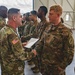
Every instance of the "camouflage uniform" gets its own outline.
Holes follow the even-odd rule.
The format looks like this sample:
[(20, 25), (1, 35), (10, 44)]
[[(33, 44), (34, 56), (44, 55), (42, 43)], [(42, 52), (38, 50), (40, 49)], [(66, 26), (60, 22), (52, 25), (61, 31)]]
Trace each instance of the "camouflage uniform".
[(3, 27), (0, 32), (0, 48), (1, 48), (0, 52), (2, 63), (1, 61), (2, 71), (2, 75), (24, 75), (24, 65), (25, 67), (24, 60), (30, 59), (29, 60), (35, 55), (31, 52), (29, 52), (29, 53), (24, 51), (24, 48), (23, 48), (20, 40), (17, 34), (16, 35), (16, 31), (15, 31), (10, 27), (8, 25), (4, 27)]
[[(28, 41), (30, 38), (36, 37), (35, 32), (36, 32), (36, 26), (38, 25), (37, 19), (35, 22), (32, 23), (32, 26), (30, 26), (31, 23), (29, 24), (29, 26), (27, 26), (27, 28), (25, 28), (25, 30), (27, 32), (27, 34), (23, 36), (23, 38), (21, 38), (23, 43), (24, 41)], [(36, 57), (31, 60), (28, 60), (28, 64), (31, 65), (31, 66), (34, 65), (34, 59), (36, 59)], [(30, 52), (31, 50), (34, 46), (31, 49), (26, 49), (27, 52)], [(26, 30), (27, 30), (27, 31)], [(28, 34), (28, 35), (27, 35)]]
[(24, 30), (23, 35), (26, 36), (29, 34), (31, 26), (32, 26), (32, 23), (30, 21), (26, 21)]
[(18, 30), (20, 37), (23, 36), (24, 29), (25, 25), (21, 25), (23, 26), (18, 27)]
[[(49, 24), (46, 19), (47, 18), (44, 19), (40, 22), (36, 28), (36, 30), (35, 34), (37, 38), (41, 39), (42, 36), (45, 29)], [(39, 72), (39, 67), (41, 66), (37, 63), (39, 63), (39, 60), (37, 56), (36, 58), (34, 58), (35, 67), (32, 68), (33, 72), (35, 73)], [(35, 45), (36, 47), (36, 44)]]
[(27, 37), (26, 39), (25, 36), (26, 38), (28, 34), (29, 36), (30, 29), (32, 25), (32, 22), (30, 21), (26, 21), (24, 29), (22, 38), (21, 39), (22, 42), (28, 41)]
[[(30, 27), (30, 32), (28, 36), (25, 37), (25, 40), (27, 38), (28, 39), (32, 38), (36, 38), (36, 33), (35, 35), (36, 31), (36, 27), (38, 24), (37, 19), (34, 23), (33, 21), (33, 24), (31, 28)], [(37, 61), (36, 59), (38, 59), (36, 57), (34, 58), (33, 59), (28, 61), (29, 66), (30, 65), (34, 65), (34, 61), (38, 62)], [(31, 49), (33, 49), (35, 45), (33, 45)]]
[[(36, 26), (38, 25), (37, 19), (34, 23), (33, 21), (33, 24), (31, 28), (30, 29), (30, 34), (34, 35), (35, 33)], [(33, 37), (34, 37), (34, 36), (33, 35)]]
[[(6, 20), (1, 17), (0, 18), (0, 30), (4, 27), (6, 23), (5, 21)], [(1, 62), (1, 57), (0, 59), (0, 64)]]
[(0, 18), (0, 30), (4, 27), (6, 23), (5, 21), (6, 20), (1, 17)]
[(61, 23), (60, 22), (57, 26), (51, 25), (48, 27), (46, 29), (41, 39), (36, 46), (35, 50), (36, 49), (38, 53), (39, 59), (42, 59), (38, 61), (40, 61), (40, 70), (42, 74), (43, 75), (65, 75), (65, 71), (64, 71), (66, 67), (70, 64), (73, 58), (74, 52), (74, 41), (73, 39), (71, 30), (66, 27)]
[(45, 29), (49, 23), (47, 22), (46, 18), (42, 20), (38, 25), (36, 29), (36, 34), (38, 35), (39, 39), (40, 39)]
[(30, 28), (29, 34), (25, 36), (24, 35), (24, 39), (30, 40), (28, 39), (32, 38), (36, 38), (36, 33), (35, 35), (36, 31), (36, 28), (38, 24), (38, 22), (36, 21), (34, 22), (33, 22), (31, 27)]

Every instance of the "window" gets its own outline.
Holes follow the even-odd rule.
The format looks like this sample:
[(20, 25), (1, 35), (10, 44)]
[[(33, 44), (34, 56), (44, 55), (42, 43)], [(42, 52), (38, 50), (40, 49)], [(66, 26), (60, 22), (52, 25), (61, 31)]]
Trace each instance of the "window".
[(70, 13), (66, 14), (66, 21), (69, 21), (70, 19), (70, 15), (68, 14)]

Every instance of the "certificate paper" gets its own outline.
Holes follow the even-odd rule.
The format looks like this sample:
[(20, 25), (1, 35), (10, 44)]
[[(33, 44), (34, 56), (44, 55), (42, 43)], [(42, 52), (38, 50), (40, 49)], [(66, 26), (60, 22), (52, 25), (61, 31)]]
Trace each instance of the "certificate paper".
[(26, 48), (30, 48), (40, 39), (35, 38), (31, 38), (28, 42), (27, 45), (25, 45)]

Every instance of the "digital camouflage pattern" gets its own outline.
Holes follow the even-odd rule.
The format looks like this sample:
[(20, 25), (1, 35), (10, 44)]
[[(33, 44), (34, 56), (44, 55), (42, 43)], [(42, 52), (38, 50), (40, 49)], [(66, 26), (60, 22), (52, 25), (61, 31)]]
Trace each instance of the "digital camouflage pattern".
[(66, 27), (61, 23), (60, 22), (57, 26), (51, 25), (48, 26), (44, 32), (44, 34), (43, 34), (41, 39), (36, 46), (35, 50), (36, 49), (37, 50), (40, 63), (39, 62), (40, 66), (40, 70), (42, 74), (43, 75), (65, 75), (64, 73), (65, 69), (72, 61), (74, 53), (74, 41), (73, 39), (71, 30)]
[(32, 27), (32, 22), (30, 21), (26, 21), (25, 25), (24, 26), (23, 34), (21, 38), (22, 43), (23, 42), (27, 42), (29, 39), (25, 37), (28, 37), (30, 31), (31, 25)]
[[(6, 23), (4, 18), (0, 17), (0, 30), (4, 27)], [(1, 57), (0, 59), (0, 64), (1, 62)]]
[(36, 33), (38, 38), (40, 39), (45, 29), (49, 24), (46, 19), (46, 18), (42, 20), (38, 25), (36, 29)]
[(21, 25), (23, 26), (18, 27), (18, 30), (20, 37), (23, 36), (24, 29), (25, 25)]
[[(46, 17), (45, 19), (41, 20), (39, 24), (37, 25), (36, 29), (35, 34), (37, 38), (41, 39), (42, 36), (45, 29), (49, 24), (47, 20), (46, 21)], [(38, 73), (39, 71), (39, 69), (40, 65), (38, 63), (40, 62), (38, 58), (38, 57), (34, 58), (33, 60), (35, 64), (35, 67), (31, 68), (34, 73)], [(36, 45), (37, 44), (35, 44), (34, 49)]]
[(37, 19), (36, 21), (34, 21), (30, 29), (30, 30), (29, 34), (34, 36), (32, 37), (35, 37), (34, 35), (35, 35), (36, 28), (38, 24), (38, 23)]
[[(36, 28), (38, 24), (37, 19), (34, 23), (33, 21), (33, 24), (31, 28), (30, 27), (30, 32), (27, 38), (29, 39), (32, 38), (37, 38), (36, 32)], [(28, 61), (28, 64), (31, 65), (35, 65), (38, 61), (37, 57), (33, 58), (33, 59)], [(38, 73), (39, 71), (38, 66), (35, 66), (31, 68), (34, 73)], [(32, 49), (34, 49), (35, 45), (34, 46), (33, 44)], [(34, 69), (34, 70), (33, 71), (33, 69)]]
[[(36, 38), (37, 37), (36, 34), (36, 28), (38, 24), (37, 20), (33, 22), (28, 35), (22, 37), (24, 38), (21, 39), (29, 40), (31, 38)], [(37, 59), (37, 57), (34, 58), (30, 60), (28, 60), (28, 64), (31, 65), (35, 65), (34, 61), (37, 62), (38, 62)], [(33, 49), (35, 45), (30, 49), (26, 49), (26, 51), (31, 51), (31, 49)]]
[(4, 27), (6, 23), (5, 21), (6, 20), (1, 17), (0, 18), (0, 30)]
[(34, 22), (32, 22), (32, 26), (30, 28), (29, 34), (25, 36), (23, 36), (23, 39), (28, 40), (31, 38), (36, 38), (37, 37), (36, 32), (36, 28), (38, 24), (37, 20)]
[(26, 36), (29, 34), (30, 30), (30, 29), (32, 25), (31, 21), (26, 21), (24, 30), (23, 35)]
[(24, 60), (28, 60), (26, 59), (30, 60), (34, 55), (32, 52), (28, 52), (30, 53), (24, 51), (24, 48), (22, 46), (20, 39), (19, 39), (17, 34), (16, 33), (12, 28), (7, 25), (8, 26), (3, 27), (0, 32), (0, 49), (1, 61), (2, 59), (1, 63), (2, 71), (2, 75), (24, 75), (24, 69), (25, 63), (24, 65)]

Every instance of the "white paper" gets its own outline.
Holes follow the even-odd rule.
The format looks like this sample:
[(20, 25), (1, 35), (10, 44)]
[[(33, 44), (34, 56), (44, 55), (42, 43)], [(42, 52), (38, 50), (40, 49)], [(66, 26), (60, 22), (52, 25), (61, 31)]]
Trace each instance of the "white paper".
[(31, 38), (28, 42), (26, 46), (24, 47), (28, 48), (32, 48), (30, 47), (32, 46), (40, 39), (35, 38)]

